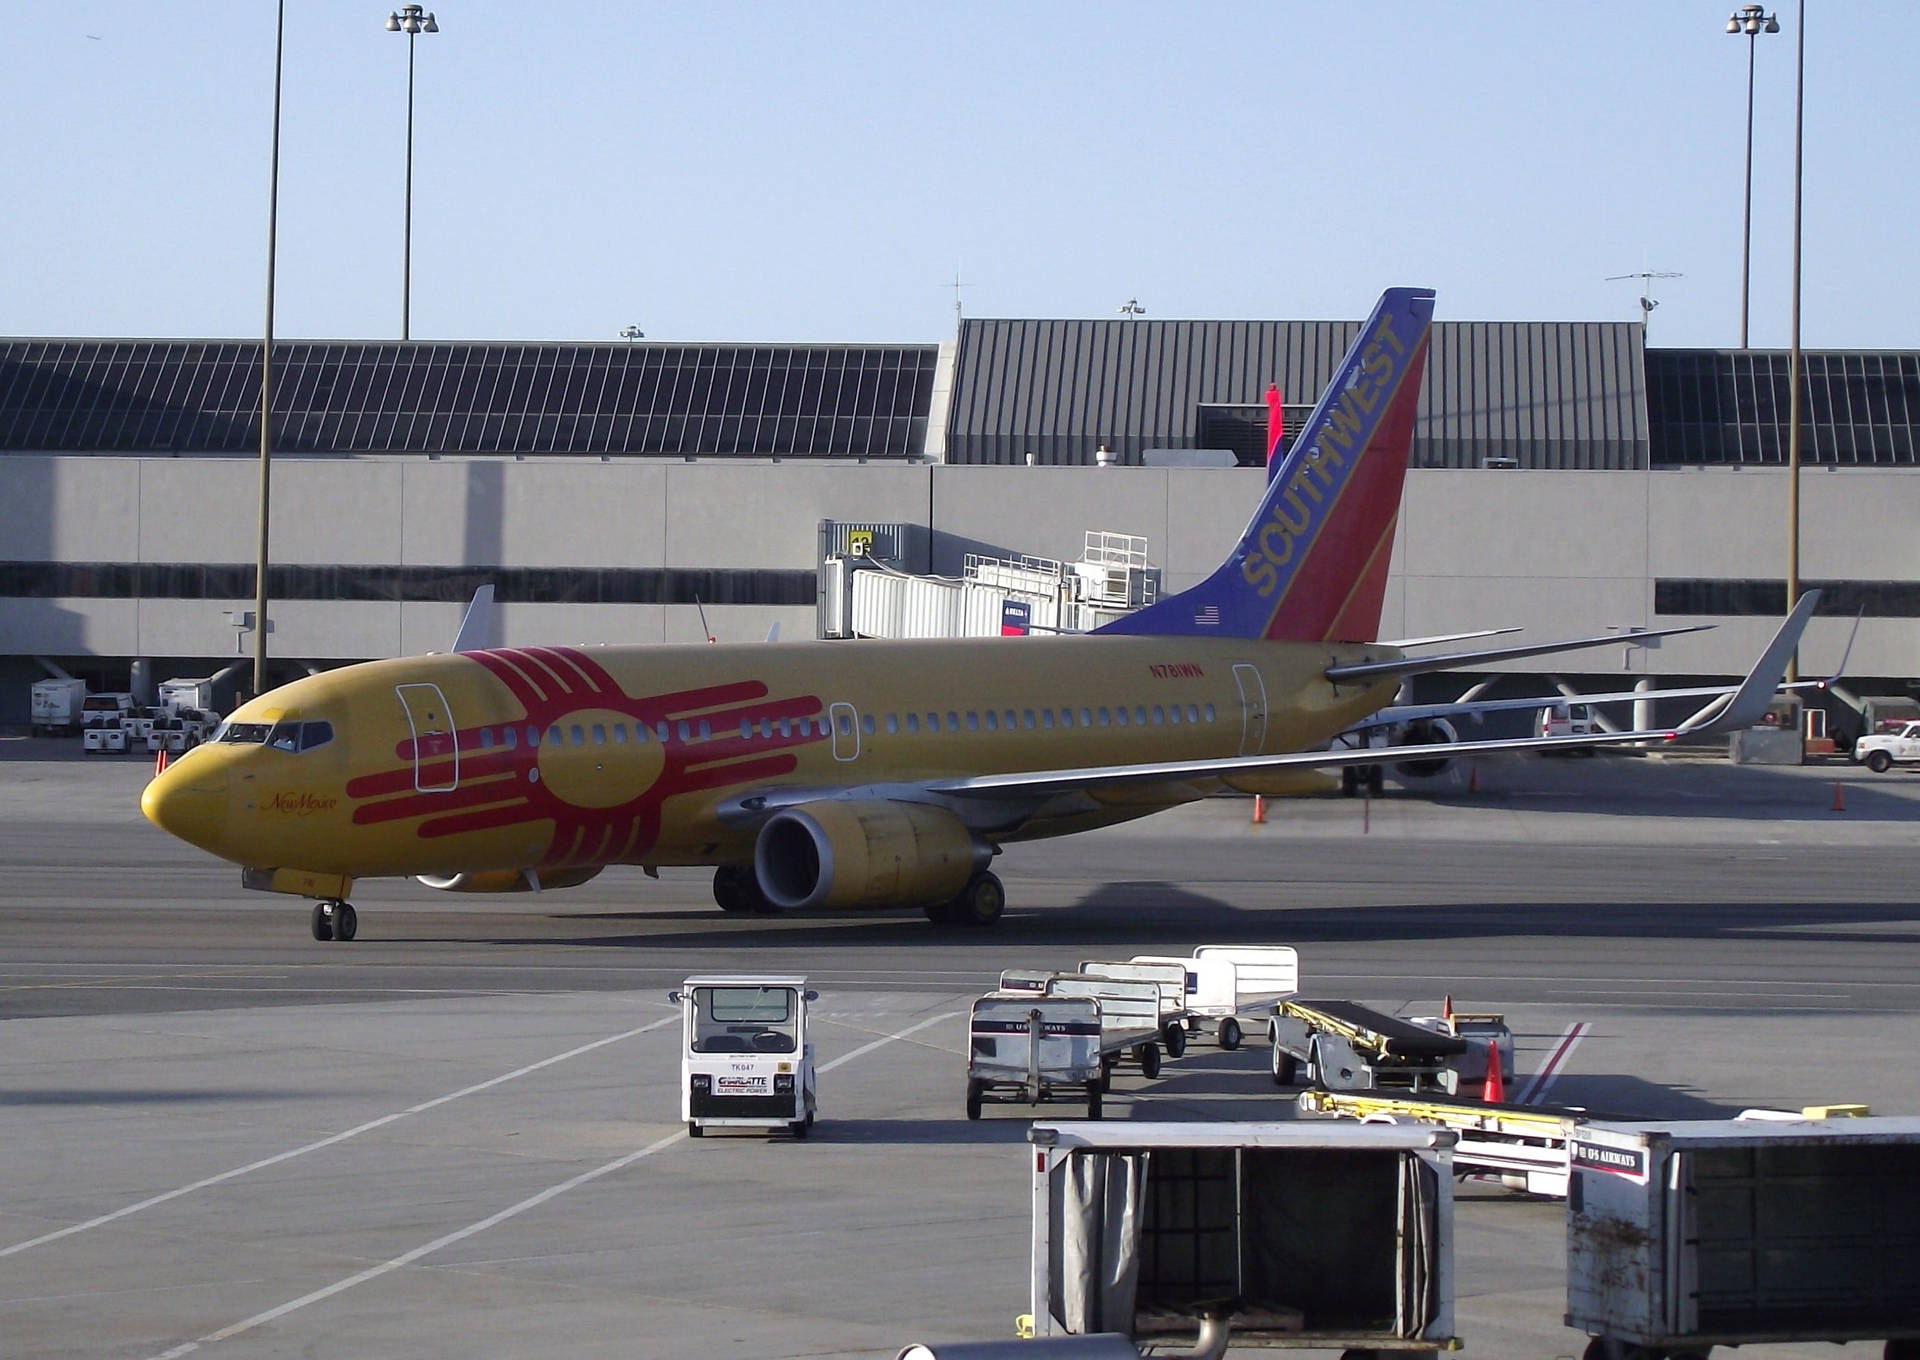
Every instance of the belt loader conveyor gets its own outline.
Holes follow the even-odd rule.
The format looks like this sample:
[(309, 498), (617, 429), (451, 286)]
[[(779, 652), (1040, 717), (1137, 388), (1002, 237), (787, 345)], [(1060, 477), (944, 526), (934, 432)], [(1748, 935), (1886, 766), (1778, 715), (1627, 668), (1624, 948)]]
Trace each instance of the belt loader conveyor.
[(1453, 1129), (1458, 1136), (1453, 1159), (1456, 1173), (1498, 1175), (1504, 1183), (1532, 1194), (1564, 1198), (1567, 1191), (1571, 1140), (1580, 1122), (1589, 1116), (1588, 1111), (1548, 1107), (1519, 1107), (1466, 1099), (1342, 1091), (1306, 1090), (1298, 1096), (1303, 1112), (1350, 1118), (1364, 1123), (1421, 1124)]
[(1349, 1001), (1288, 999), (1278, 1002), (1267, 1026), (1272, 1047), (1271, 1070), (1276, 1084), (1290, 1086), (1296, 1082), (1303, 1064), (1309, 1084), (1335, 1090), (1370, 1090), (1388, 1086), (1414, 1092), (1439, 1090), (1443, 1074), (1471, 1047), (1466, 1039), (1437, 1032)]

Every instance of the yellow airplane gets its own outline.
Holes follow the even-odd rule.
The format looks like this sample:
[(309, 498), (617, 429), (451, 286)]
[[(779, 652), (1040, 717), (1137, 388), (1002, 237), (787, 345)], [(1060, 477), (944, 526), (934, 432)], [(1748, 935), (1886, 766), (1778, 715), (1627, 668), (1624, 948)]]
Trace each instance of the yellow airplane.
[[(797, 644), (497, 648), (370, 662), (307, 677), (243, 704), (210, 742), (182, 756), (147, 786), (141, 808), (158, 827), (241, 866), (246, 886), (312, 898), (315, 938), (353, 940), (358, 916), (347, 900), (356, 879), (409, 875), (434, 888), (468, 892), (541, 890), (582, 884), (610, 864), (713, 866), (715, 901), (728, 912), (917, 905), (935, 922), (987, 924), (1001, 916), (1005, 892), (989, 866), (1001, 844), (1116, 824), (1229, 788), (1258, 793), (1297, 785), (1303, 767), (1379, 762), (1380, 752), (1315, 750), (1387, 703), (1406, 674), (1620, 641), (1619, 636), (1413, 659), (1375, 638), (1434, 306), (1430, 290), (1393, 289), (1384, 294), (1284, 461), (1232, 556), (1206, 581), (1086, 636)], [(1666, 731), (1396, 748), (1393, 758), (1648, 740)], [(1779, 638), (1728, 708), (1747, 720), (1778, 683)]]

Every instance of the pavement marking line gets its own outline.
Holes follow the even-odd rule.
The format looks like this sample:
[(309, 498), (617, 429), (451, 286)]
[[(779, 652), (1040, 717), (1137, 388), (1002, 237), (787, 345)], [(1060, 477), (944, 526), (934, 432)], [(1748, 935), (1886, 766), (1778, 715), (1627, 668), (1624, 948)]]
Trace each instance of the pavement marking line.
[(229, 1339), (362, 1284), (396, 1271), (440, 1249), (458, 1243), (589, 1182), (622, 1169), (688, 1138), (684, 1128), (647, 1146), (553, 1186), (477, 1222), (303, 1296), (162, 1353), (153, 1360), (175, 1360), (199, 1350), (202, 1346)]
[(1556, 1079), (1562, 1066), (1590, 1029), (1590, 1025), (1583, 1021), (1575, 1021), (1568, 1026), (1543, 1064), (1525, 1084), (1515, 1098), (1515, 1104), (1527, 1105), (1543, 1097)]
[(504, 1074), (366, 1122), (336, 1134), (148, 1198), (103, 1215), (0, 1249), (0, 1259), (106, 1224), (206, 1188), (318, 1151), (416, 1114), (422, 1113), (606, 1046), (679, 1022), (681, 1017), (677, 1013), (657, 1021), (585, 1044)]
[[(623, 1169), (689, 1138), (685, 1129), (681, 1129), (646, 1146), (541, 1191), (482, 1220), (449, 1233), (391, 1259), (288, 1302), (161, 1353), (152, 1360), (179, 1360), (207, 1345), (229, 1339), (409, 1265), (441, 1249), (467, 1239), (590, 1182)], [(868, 1043), (816, 1069), (823, 1074), (885, 1045), (906, 1038), (933, 1025), (965, 1014), (956, 1010), (938, 1015)], [(668, 1020), (678, 1022), (677, 1014)]]
[(943, 1021), (959, 1017), (965, 1012), (953, 1011), (935, 1016), (902, 1030), (879, 1038), (817, 1068), (816, 1075), (823, 1075), (840, 1066), (890, 1043), (901, 1040)]

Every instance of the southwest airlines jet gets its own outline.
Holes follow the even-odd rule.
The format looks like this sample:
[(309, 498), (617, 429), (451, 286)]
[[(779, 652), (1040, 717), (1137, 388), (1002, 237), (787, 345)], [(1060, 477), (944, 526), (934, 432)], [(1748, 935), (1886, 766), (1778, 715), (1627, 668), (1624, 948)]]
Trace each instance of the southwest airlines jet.
[[(1407, 674), (1618, 641), (1619, 636), (1413, 659), (1376, 637), (1428, 342), (1433, 293), (1393, 288), (1382, 297), (1283, 461), (1231, 557), (1203, 582), (1085, 636), (795, 644), (498, 648), (370, 662), (304, 678), (245, 703), (216, 736), (153, 779), (141, 800), (145, 816), (169, 833), (242, 866), (246, 886), (312, 898), (315, 938), (352, 940), (358, 924), (348, 896), (356, 879), (403, 875), (451, 892), (508, 892), (577, 886), (612, 864), (713, 866), (716, 903), (730, 913), (914, 905), (938, 922), (986, 924), (1001, 916), (1005, 893), (989, 865), (1003, 843), (1113, 825), (1219, 791), (1276, 792), (1298, 782), (1298, 767), (1379, 762), (1380, 752), (1316, 749), (1384, 706)], [(1719, 716), (1689, 728), (1583, 737), (1405, 746), (1393, 758), (1668, 738), (1751, 722), (1770, 697), (1812, 600), (1805, 601)]]

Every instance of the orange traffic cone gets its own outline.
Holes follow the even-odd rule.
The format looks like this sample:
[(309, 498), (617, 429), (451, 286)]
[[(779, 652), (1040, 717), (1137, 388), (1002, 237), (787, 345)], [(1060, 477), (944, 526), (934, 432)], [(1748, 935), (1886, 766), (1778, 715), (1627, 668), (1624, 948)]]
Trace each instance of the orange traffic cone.
[(1836, 782), (1834, 789), (1834, 794), (1832, 806), (1832, 812), (1845, 812), (1844, 787), (1842, 783)]
[(1252, 824), (1258, 825), (1266, 823), (1266, 813), (1263, 795), (1256, 794), (1254, 798), (1252, 816)]
[(1504, 1080), (1500, 1050), (1497, 1043), (1490, 1043), (1487, 1068), (1482, 1099), (1489, 1103), (1499, 1104), (1505, 1101)]
[(1453, 1005), (1450, 993), (1443, 996), (1442, 1019), (1451, 1020), (1453, 1013)]

